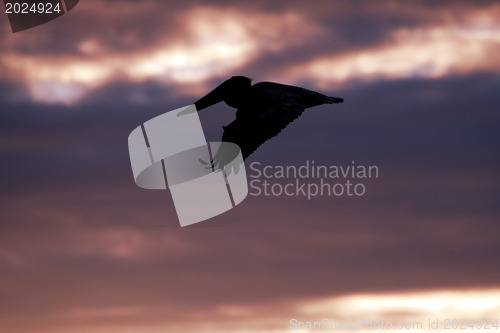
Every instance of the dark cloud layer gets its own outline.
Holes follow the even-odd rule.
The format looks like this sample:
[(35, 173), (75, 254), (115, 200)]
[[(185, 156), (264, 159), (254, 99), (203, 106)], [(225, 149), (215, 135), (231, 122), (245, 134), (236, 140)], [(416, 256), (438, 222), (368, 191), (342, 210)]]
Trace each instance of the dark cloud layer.
[[(380, 166), (381, 178), (367, 182), (368, 194), (362, 198), (316, 198), (310, 201), (300, 198), (251, 197), (236, 209), (205, 224), (186, 229), (178, 228), (170, 197), (163, 192), (138, 190), (133, 184), (126, 147), (126, 135), (138, 123), (174, 105), (133, 105), (115, 100), (113, 108), (106, 101), (112, 94), (105, 94), (103, 105), (96, 101), (70, 110), (46, 109), (27, 105), (12, 112), (2, 112), (2, 142), (24, 142), (19, 148), (2, 148), (2, 199), (7, 205), (2, 209), (3, 247), (13, 257), (4, 258), (5, 287), (10, 311), (41, 311), (49, 294), (73, 295), (78, 301), (58, 297), (50, 303), (59, 310), (71, 304), (94, 305), (96, 293), (101, 294), (99, 301), (106, 305), (154, 303), (159, 306), (166, 299), (191, 308), (227, 302), (240, 303), (275, 299), (309, 297), (364, 290), (378, 290), (495, 285), (499, 274), (492, 263), (500, 253), (494, 235), (498, 227), (495, 222), (499, 212), (494, 199), (498, 193), (498, 159), (494, 153), (498, 143), (498, 116), (492, 106), (499, 102), (495, 89), (499, 76), (477, 75), (468, 77), (379, 83), (345, 90), (346, 104), (331, 110), (327, 107), (312, 109), (278, 138), (263, 147), (252, 159), (267, 164), (300, 164), (307, 158), (326, 163), (349, 164), (351, 159)], [(29, 308), (17, 295), (8, 292), (14, 285), (33, 295)], [(45, 287), (27, 287), (26, 274), (41, 274)], [(119, 246), (129, 249), (120, 258)]]

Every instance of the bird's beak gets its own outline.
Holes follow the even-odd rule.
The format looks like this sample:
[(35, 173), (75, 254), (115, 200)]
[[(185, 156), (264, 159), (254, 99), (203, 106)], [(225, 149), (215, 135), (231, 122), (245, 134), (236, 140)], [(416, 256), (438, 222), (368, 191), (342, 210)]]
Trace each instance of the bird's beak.
[(227, 89), (225, 82), (224, 82), (216, 88), (196, 102), (195, 103), (196, 108), (198, 111), (202, 109), (206, 108), (220, 102), (224, 100), (225, 93)]

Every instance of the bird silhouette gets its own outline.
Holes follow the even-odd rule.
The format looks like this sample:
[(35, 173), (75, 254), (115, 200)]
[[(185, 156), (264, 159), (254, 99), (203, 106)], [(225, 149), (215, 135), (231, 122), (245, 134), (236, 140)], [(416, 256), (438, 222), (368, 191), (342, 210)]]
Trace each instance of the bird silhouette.
[[(330, 97), (314, 91), (294, 86), (270, 82), (262, 82), (252, 85), (250, 78), (242, 76), (235, 76), (225, 81), (212, 91), (197, 101), (195, 105), (198, 111), (223, 101), (229, 106), (237, 109), (236, 114), (236, 119), (228, 125), (223, 127), (222, 143), (227, 142), (233, 143), (240, 147), (243, 159), (247, 158), (266, 141), (276, 136), (289, 124), (299, 117), (306, 109), (323, 104), (342, 103), (344, 99), (336, 97)], [(221, 145), (211, 161), (211, 167), (219, 169), (230, 163), (239, 154), (239, 149), (233, 145)], [(209, 163), (199, 160), (203, 163)]]

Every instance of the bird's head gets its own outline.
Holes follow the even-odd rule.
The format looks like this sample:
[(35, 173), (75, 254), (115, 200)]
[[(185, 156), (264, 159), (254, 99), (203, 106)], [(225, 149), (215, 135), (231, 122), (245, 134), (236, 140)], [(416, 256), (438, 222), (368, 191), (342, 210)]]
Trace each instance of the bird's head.
[(252, 79), (244, 76), (234, 76), (224, 82), (224, 84), (227, 84), (233, 86), (238, 86), (243, 88), (246, 87), (250, 87), (251, 85)]
[(230, 106), (235, 108), (239, 108), (245, 101), (247, 97), (251, 87), (251, 79), (247, 77), (243, 76), (234, 76), (227, 80), (223, 83), (224, 89), (226, 92), (224, 102)]

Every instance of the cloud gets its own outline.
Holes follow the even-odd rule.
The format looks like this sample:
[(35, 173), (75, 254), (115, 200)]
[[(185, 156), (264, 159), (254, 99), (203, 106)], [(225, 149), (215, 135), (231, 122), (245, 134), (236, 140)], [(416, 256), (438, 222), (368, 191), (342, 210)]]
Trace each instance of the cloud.
[(181, 14), (177, 21), (182, 22), (175, 36), (158, 43), (154, 49), (148, 48), (136, 50), (131, 52), (123, 51), (118, 54), (110, 51), (97, 39), (87, 39), (78, 43), (79, 55), (26, 55), (8, 52), (3, 57), (3, 64), (10, 76), (25, 81), (35, 101), (42, 102), (61, 102), (72, 103), (82, 98), (85, 93), (116, 78), (133, 82), (140, 82), (153, 79), (169, 83), (199, 83), (215, 76), (223, 76), (245, 65), (262, 52), (279, 52), (290, 45), (295, 45), (318, 31), (316, 27), (297, 14), (291, 12), (278, 15), (259, 13), (251, 13), (228, 9), (215, 9), (207, 7), (198, 7)]
[(341, 83), (355, 79), (372, 80), (383, 78), (388, 79), (395, 79), (409, 77), (429, 77), (434, 78), (448, 75), (468, 73), (480, 71), (500, 71), (500, 61), (491, 55), (498, 52), (500, 48), (500, 26), (493, 23), (483, 26), (477, 25), (454, 27), (442, 27), (407, 29), (401, 29), (393, 32), (392, 41), (374, 47), (333, 56), (316, 59), (309, 63), (296, 65), (289, 70), (290, 75), (299, 79), (308, 78), (320, 82), (320, 86), (327, 86), (333, 83)]
[[(402, 6), (389, 2), (355, 4), (340, 2), (321, 2), (319, 6), (308, 7), (294, 1), (279, 10), (271, 6), (268, 12), (263, 12), (259, 2), (233, 7), (223, 1), (211, 7), (197, 3), (192, 6), (147, 1), (140, 4), (129, 2), (114, 3), (111, 11), (106, 3), (90, 1), (71, 14), (71, 26), (64, 16), (54, 27), (61, 36), (53, 39), (55, 32), (4, 36), (2, 64), (6, 78), (25, 85), (34, 100), (51, 103), (76, 103), (91, 91), (114, 81), (136, 83), (153, 80), (169, 85), (183, 86), (183, 92), (198, 93), (208, 89), (208, 81), (219, 80), (235, 73), (292, 83), (310, 80), (318, 87), (358, 80), (423, 76), (436, 77), (457, 73), (496, 70), (499, 66), (497, 59), (492, 56), (498, 49), (498, 26), (493, 18), (500, 9), (498, 5), (484, 3), (482, 7), (465, 2), (455, 4), (453, 17), (446, 17), (449, 8), (437, 6), (430, 8), (414, 3)], [(87, 23), (90, 16), (95, 22), (91, 28)], [(103, 13), (95, 19), (94, 12)]]
[[(97, 332), (121, 332), (125, 329), (151, 333), (170, 331), (183, 332), (223, 332), (232, 333), (255, 332), (288, 332), (292, 329), (307, 332), (313, 328), (332, 329), (341, 332), (369, 332), (375, 328), (410, 329), (417, 331), (427, 331), (430, 323), (437, 324), (433, 329), (438, 332), (445, 332), (451, 327), (488, 327), (492, 329), (499, 324), (494, 319), (500, 307), (498, 299), (499, 290), (494, 288), (458, 289), (426, 290), (381, 293), (356, 293), (343, 295), (325, 296), (313, 299), (263, 302), (249, 304), (227, 303), (186, 313), (182, 308), (156, 306), (149, 304), (141, 306), (98, 306), (76, 307), (51, 313), (45, 313), (45, 318), (34, 317), (53, 332), (61, 332), (76, 333), (88, 331)], [(25, 321), (20, 323), (20, 316), (10, 315), (3, 321), (12, 332), (44, 332)]]

